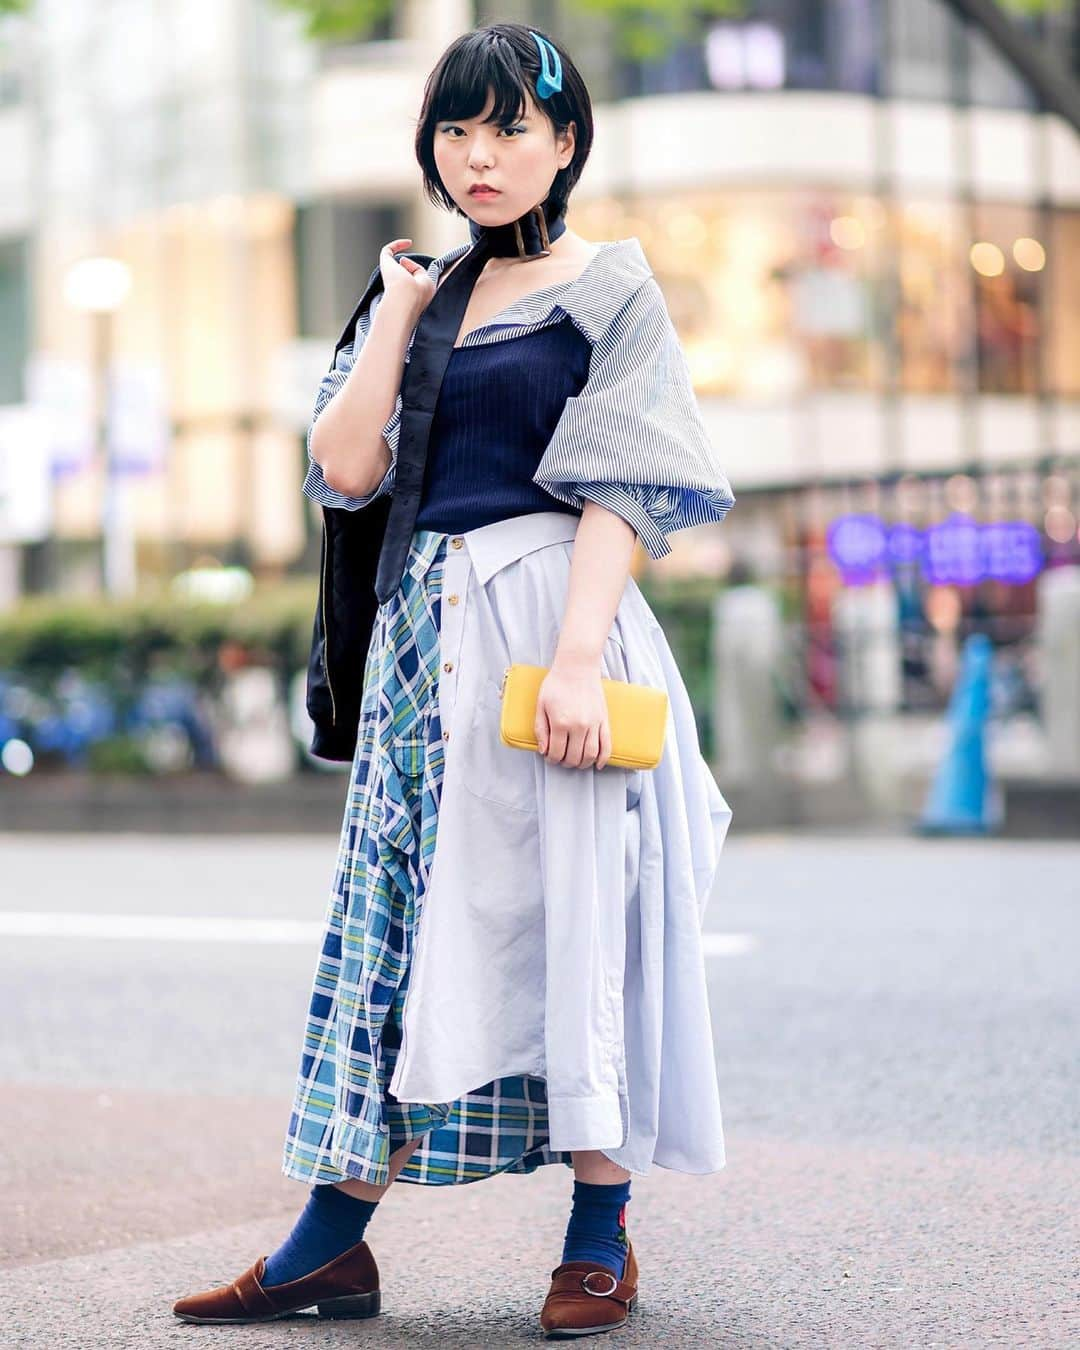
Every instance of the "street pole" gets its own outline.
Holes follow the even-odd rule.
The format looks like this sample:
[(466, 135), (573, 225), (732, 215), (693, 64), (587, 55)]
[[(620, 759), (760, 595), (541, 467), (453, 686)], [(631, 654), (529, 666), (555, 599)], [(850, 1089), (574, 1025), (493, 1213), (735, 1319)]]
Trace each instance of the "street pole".
[(72, 307), (89, 315), (91, 324), (92, 432), (94, 461), (101, 475), (101, 582), (103, 591), (110, 596), (130, 596), (136, 589), (135, 549), (127, 509), (126, 494), (113, 451), (110, 387), (114, 340), (114, 315), (131, 287), (131, 271), (121, 260), (105, 257), (88, 257), (72, 265), (64, 280), (65, 298)]
[(121, 478), (112, 445), (109, 385), (113, 350), (114, 310), (96, 310), (91, 313), (93, 377), (94, 381), (96, 457), (102, 472), (101, 547), (101, 579), (104, 592), (113, 598), (125, 598), (134, 594), (137, 587), (136, 557), (126, 498), (126, 487)]

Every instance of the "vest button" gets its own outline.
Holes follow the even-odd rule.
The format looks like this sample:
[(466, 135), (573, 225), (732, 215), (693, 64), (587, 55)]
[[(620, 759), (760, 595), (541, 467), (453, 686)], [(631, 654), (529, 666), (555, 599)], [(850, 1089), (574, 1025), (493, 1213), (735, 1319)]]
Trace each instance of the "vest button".
[(450, 730), (445, 730), (442, 737), (444, 741), (448, 741), (450, 738)]
[(451, 541), (451, 546), (455, 549), (460, 549), (463, 545), (463, 539), (460, 537), (454, 537)]
[(459, 596), (455, 593), (447, 596), (447, 603), (451, 605), (456, 605), (459, 601)]
[(444, 671), (449, 672), (453, 670), (453, 663), (448, 661), (444, 663), (443, 668)]

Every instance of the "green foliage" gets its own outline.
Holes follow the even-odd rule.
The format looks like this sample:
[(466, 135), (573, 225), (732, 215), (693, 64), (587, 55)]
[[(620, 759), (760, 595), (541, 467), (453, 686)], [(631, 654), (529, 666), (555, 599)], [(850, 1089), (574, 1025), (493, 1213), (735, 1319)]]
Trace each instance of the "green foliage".
[(318, 40), (341, 41), (364, 38), (376, 24), (394, 11), (394, 0), (277, 0), (278, 5), (286, 10), (298, 13), (305, 18), (305, 32), (308, 37)]
[[(661, 56), (677, 40), (690, 37), (697, 29), (702, 16), (738, 16), (747, 10), (746, 0), (611, 0), (573, 0), (578, 9), (608, 17), (615, 22), (621, 54), (632, 59), (645, 60)], [(336, 41), (363, 38), (375, 24), (393, 11), (393, 0), (276, 0), (277, 5), (305, 17), (305, 32), (310, 38)]]
[[(662, 57), (675, 42), (690, 38), (699, 30), (702, 19), (744, 16), (750, 8), (748, 0), (570, 0), (579, 11), (605, 16), (614, 23), (620, 56), (643, 62)], [(275, 0), (280, 7), (304, 15), (306, 35), (314, 39), (337, 41), (363, 38), (377, 22), (393, 12), (393, 0)], [(1001, 8), (1017, 15), (1062, 12), (1071, 0), (996, 0)], [(27, 0), (0, 0), (0, 4), (21, 4)]]
[(663, 630), (674, 655), (693, 705), (702, 749), (707, 758), (713, 753), (713, 734), (711, 713), (712, 691), (712, 604), (720, 588), (716, 580), (710, 577), (651, 577), (642, 577), (639, 586)]
[(606, 17), (613, 22), (619, 54), (626, 59), (645, 62), (662, 58), (677, 42), (690, 39), (699, 31), (703, 19), (744, 16), (748, 8), (747, 0), (663, 0), (662, 4), (639, 0), (574, 0), (574, 6), (585, 13), (593, 13)]
[[(737, 16), (747, 9), (745, 0), (623, 0), (573, 0), (580, 9), (608, 15), (618, 21), (629, 49), (625, 54), (644, 59), (661, 53), (673, 37), (692, 33), (697, 16)], [(306, 35), (314, 39), (337, 41), (363, 37), (377, 23), (393, 11), (394, 0), (275, 0), (280, 7), (304, 15)], [(1064, 11), (1071, 0), (996, 0), (1001, 9), (1024, 15)], [(33, 0), (0, 0), (0, 15), (30, 12)]]
[(305, 578), (257, 591), (246, 601), (231, 605), (177, 603), (173, 598), (110, 603), (51, 597), (32, 597), (0, 615), (0, 670), (13, 671), (35, 683), (48, 683), (66, 668), (75, 667), (88, 677), (116, 684), (139, 680), (151, 671), (170, 671), (199, 680), (212, 679), (221, 647), (228, 642), (238, 643), (253, 658), (289, 671), (306, 665), (318, 582)]
[(1036, 15), (1042, 13), (1059, 13), (1065, 11), (1073, 0), (996, 0), (998, 7), (1022, 16)]
[(92, 773), (99, 773), (134, 775), (150, 775), (152, 770), (141, 744), (135, 737), (128, 735), (115, 735), (95, 742), (87, 750), (87, 766)]

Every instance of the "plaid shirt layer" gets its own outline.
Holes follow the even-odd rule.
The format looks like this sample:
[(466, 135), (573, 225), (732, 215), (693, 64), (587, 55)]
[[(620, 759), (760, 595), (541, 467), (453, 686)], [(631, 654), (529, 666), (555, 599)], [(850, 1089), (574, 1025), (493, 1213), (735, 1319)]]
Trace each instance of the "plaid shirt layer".
[(389, 1156), (411, 1138), (422, 1139), (396, 1180), (421, 1184), (460, 1184), (503, 1172), (530, 1172), (549, 1162), (572, 1164), (571, 1154), (548, 1149), (546, 1084), (541, 1077), (500, 1077), (450, 1103), (398, 1103), (388, 1089), (395, 1068), (411, 959), (430, 871), (444, 770), (443, 740), (437, 697), (440, 656), (439, 621), (446, 533), (417, 530), (401, 587), (377, 615), (364, 676), (364, 698), (323, 942), (314, 977), (293, 1104), (284, 1145), (282, 1173), (315, 1184), (354, 1177), (380, 1186), (387, 1181)]

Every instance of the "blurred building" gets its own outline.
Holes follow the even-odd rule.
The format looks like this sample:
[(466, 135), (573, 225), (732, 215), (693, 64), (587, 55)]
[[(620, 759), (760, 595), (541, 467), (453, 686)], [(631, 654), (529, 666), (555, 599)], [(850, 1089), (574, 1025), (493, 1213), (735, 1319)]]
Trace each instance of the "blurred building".
[[(841, 517), (925, 530), (957, 512), (1033, 525), (1051, 558), (1075, 558), (1080, 486), (1080, 150), (1073, 130), (1045, 111), (982, 36), (963, 27), (941, 0), (752, 0), (740, 19), (711, 20), (660, 59), (631, 60), (608, 21), (567, 4), (411, 0), (369, 42), (317, 46), (267, 0), (38, 0), (33, 18), (6, 20), (0, 62), (0, 446), (1, 592), (92, 586), (101, 516), (101, 464), (93, 456), (92, 325), (64, 299), (67, 269), (86, 253), (107, 253), (129, 264), (134, 285), (111, 325), (113, 455), (121, 468), (141, 578), (165, 577), (204, 554), (266, 572), (313, 565), (315, 513), (300, 493), (307, 416), (332, 343), (383, 243), (397, 235), (434, 254), (465, 238), (463, 222), (422, 202), (411, 137), (424, 79), (445, 43), (475, 21), (535, 21), (561, 36), (585, 73), (596, 101), (597, 143), (570, 210), (573, 228), (596, 240), (638, 235), (664, 291), (739, 503), (723, 525), (682, 532), (662, 568), (724, 575), (734, 560), (786, 586), (795, 612), (825, 612), (829, 595), (852, 579), (829, 553), (829, 528)], [(1076, 71), (1077, 19), (1072, 10), (1026, 22), (1055, 58)], [(993, 606), (1031, 613), (1031, 582), (997, 580)]]

